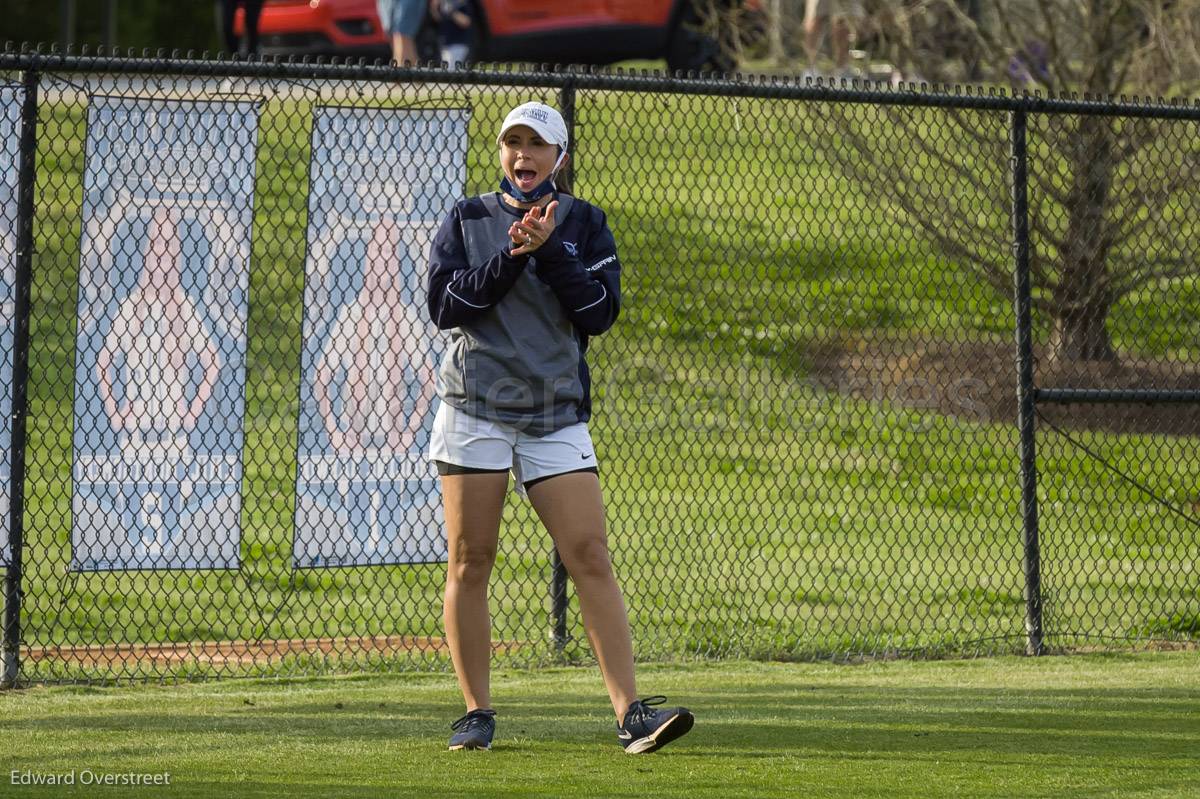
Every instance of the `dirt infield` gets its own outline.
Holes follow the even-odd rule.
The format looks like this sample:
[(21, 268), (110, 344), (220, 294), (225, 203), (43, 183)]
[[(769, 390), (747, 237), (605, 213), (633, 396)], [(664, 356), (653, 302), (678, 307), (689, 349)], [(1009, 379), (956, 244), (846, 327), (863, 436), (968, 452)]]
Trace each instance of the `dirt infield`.
[[(840, 395), (922, 411), (930, 411), (974, 422), (1015, 424), (1017, 412), (1015, 346), (1007, 344), (919, 340), (888, 340), (848, 336), (805, 349), (800, 355), (803, 373), (823, 389)], [(1195, 363), (1126, 358), (1112, 362), (1055, 363), (1041, 346), (1035, 349), (1036, 362), (1035, 383), (1039, 388), (1121, 388), (1200, 389), (1200, 371)], [(1200, 435), (1200, 407), (1190, 404), (1096, 403), (1040, 407), (1045, 416), (1063, 427), (1111, 432), (1185, 436)]]

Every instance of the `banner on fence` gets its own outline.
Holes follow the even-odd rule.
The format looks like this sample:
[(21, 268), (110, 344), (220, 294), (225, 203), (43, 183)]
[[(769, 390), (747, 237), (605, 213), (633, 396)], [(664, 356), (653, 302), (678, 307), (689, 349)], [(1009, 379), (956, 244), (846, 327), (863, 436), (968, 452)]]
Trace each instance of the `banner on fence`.
[(440, 338), (426, 316), (423, 284), (429, 244), (437, 226), (464, 190), (468, 112), (464, 110), (423, 110), (320, 108), (315, 113), (312, 141), (303, 336), (294, 564), (299, 567), (438, 562), (447, 558), (436, 469), (423, 458), (436, 406), (434, 369), (440, 355)]
[(21, 129), (21, 112), (25, 95), (22, 88), (0, 87), (0, 566), (10, 563), (9, 535), (14, 347), (14, 322), (16, 265), (18, 238), (18, 208), (19, 148)]
[(75, 379), (72, 568), (79, 570), (194, 568), (237, 568), (239, 560), (248, 272), (259, 104), (255, 102), (147, 100), (93, 96), (88, 109)]

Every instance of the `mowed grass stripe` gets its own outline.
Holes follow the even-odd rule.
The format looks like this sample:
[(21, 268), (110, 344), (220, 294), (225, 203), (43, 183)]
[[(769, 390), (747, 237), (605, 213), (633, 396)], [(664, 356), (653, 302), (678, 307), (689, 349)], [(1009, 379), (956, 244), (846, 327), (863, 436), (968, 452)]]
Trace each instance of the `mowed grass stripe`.
[[(0, 757), (4, 772), (62, 773), (86, 768), (108, 773), (170, 771), (171, 788), (120, 788), (130, 796), (276, 796), (285, 792), (360, 797), (540, 797), (583, 796), (716, 797), (1198, 796), (1200, 769), (1193, 754), (1200, 743), (1200, 660), (1191, 652), (1060, 658), (878, 663), (858, 666), (730, 662), (642, 667), (638, 676), (643, 693), (663, 693), (698, 714), (694, 731), (656, 754), (634, 759), (616, 745), (614, 720), (596, 667), (494, 672), (493, 703), (499, 712), (493, 752), (448, 753), (449, 722), (461, 713), (461, 698), (450, 674), (373, 675), (119, 688), (36, 688), (9, 694), (0, 730), (9, 742)], [(11, 788), (15, 796), (92, 796), (95, 788)]]

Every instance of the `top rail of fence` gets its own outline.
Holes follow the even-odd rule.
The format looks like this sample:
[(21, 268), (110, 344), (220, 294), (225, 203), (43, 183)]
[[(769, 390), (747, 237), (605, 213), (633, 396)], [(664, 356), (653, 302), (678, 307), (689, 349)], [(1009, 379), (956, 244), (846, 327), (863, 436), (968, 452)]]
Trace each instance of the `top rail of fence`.
[(779, 76), (732, 74), (671, 75), (648, 71), (614, 72), (583, 68), (551, 67), (534, 70), (496, 67), (449, 69), (439, 67), (260, 59), (240, 60), (178, 58), (174, 56), (122, 56), (0, 51), (0, 70), (34, 70), (63, 73), (91, 73), (300, 79), (564, 88), (766, 99), (781, 99), (900, 106), (1192, 120), (1200, 121), (1200, 98), (1155, 98), (1044, 96), (1038, 92), (1008, 92), (1001, 87), (963, 84), (951, 87), (907, 82), (894, 87), (864, 81), (806, 82)]

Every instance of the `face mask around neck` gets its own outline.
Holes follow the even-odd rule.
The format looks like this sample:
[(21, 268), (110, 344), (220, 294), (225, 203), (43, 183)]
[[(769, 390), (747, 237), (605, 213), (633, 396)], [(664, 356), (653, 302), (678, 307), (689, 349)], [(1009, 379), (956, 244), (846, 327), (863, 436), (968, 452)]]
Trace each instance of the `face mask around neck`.
[(500, 191), (512, 197), (520, 202), (534, 202), (555, 191), (554, 179), (567, 154), (565, 149), (559, 156), (548, 178), (529, 191), (525, 192), (514, 186), (506, 175), (500, 181)]

